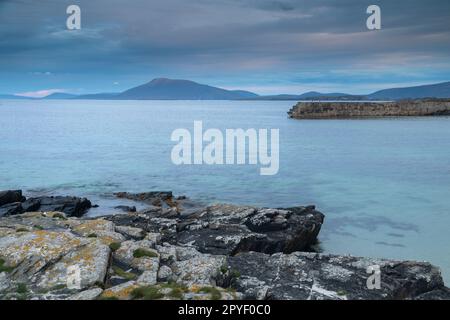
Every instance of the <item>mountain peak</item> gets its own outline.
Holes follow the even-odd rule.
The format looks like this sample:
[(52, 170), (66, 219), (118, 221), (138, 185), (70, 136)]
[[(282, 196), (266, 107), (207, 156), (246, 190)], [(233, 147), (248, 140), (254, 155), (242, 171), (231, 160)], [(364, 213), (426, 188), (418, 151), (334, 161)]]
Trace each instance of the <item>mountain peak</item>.
[(253, 98), (259, 96), (251, 92), (235, 90), (229, 90), (202, 84), (189, 80), (162, 78), (156, 78), (145, 84), (132, 88), (123, 92), (115, 97), (118, 99), (145, 100), (235, 100)]

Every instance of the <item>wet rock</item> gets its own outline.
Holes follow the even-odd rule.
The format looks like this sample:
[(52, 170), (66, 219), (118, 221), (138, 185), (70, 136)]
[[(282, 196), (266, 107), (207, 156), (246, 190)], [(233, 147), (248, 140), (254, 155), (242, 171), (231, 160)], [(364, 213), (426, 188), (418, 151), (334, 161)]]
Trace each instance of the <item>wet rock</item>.
[(64, 213), (69, 216), (80, 217), (86, 213), (88, 209), (90, 209), (92, 205), (88, 199), (84, 198), (73, 197), (61, 196), (56, 196), (54, 197), (45, 197), (33, 198), (34, 200), (39, 201), (40, 204), (39, 211), (60, 211)]
[(122, 192), (116, 193), (114, 195), (119, 198), (122, 198), (137, 201), (145, 202), (152, 205), (160, 207), (165, 204), (171, 207), (175, 205), (173, 201), (173, 196), (172, 192), (168, 191), (159, 191), (155, 192), (135, 193)]
[(25, 201), (25, 197), (22, 195), (22, 191), (20, 190), (7, 190), (5, 191), (0, 191), (0, 206), (4, 206), (3, 205), (12, 203), (17, 202), (21, 202)]
[(12, 203), (6, 204), (0, 207), (0, 217), (5, 216), (13, 215), (22, 213), (23, 211), (22, 204), (19, 202), (16, 202)]
[[(247, 298), (252, 299), (314, 300), (329, 299), (338, 300), (369, 299), (411, 299), (443, 287), (443, 282), (438, 269), (427, 263), (411, 262), (402, 262), (345, 256), (325, 255), (310, 253), (275, 254), (271, 256), (260, 253), (250, 252), (231, 257), (228, 261), (230, 268), (234, 270), (235, 278), (231, 280), (232, 285)], [(367, 272), (369, 266), (379, 266), (381, 273), (380, 289), (369, 289), (367, 283), (370, 276)]]
[(48, 197), (39, 197), (26, 199), (20, 190), (15, 191), (6, 191), (0, 192), (0, 217), (3, 216), (19, 214), (32, 211), (39, 211), (43, 212), (50, 211), (58, 211), (63, 212), (69, 216), (80, 217), (86, 213), (91, 207), (91, 203), (88, 199), (84, 198), (62, 196)]
[(129, 206), (122, 205), (114, 207), (116, 209), (123, 210), (121, 211), (128, 212), (136, 212), (136, 207), (134, 206)]

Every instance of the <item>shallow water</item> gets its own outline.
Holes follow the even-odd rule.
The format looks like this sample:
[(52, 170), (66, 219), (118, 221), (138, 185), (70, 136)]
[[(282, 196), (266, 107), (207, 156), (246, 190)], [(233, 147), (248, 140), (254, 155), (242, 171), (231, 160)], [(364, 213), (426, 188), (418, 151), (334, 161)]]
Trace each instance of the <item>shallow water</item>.
[[(445, 117), (356, 120), (288, 120), (286, 113), (294, 102), (226, 101), (11, 101), (3, 100), (0, 104), (0, 189), (22, 188), (27, 195), (52, 194), (84, 195), (101, 205), (93, 214), (111, 213), (117, 202), (110, 194), (119, 191), (140, 192), (154, 190), (169, 190), (206, 202), (227, 202), (275, 207), (314, 204), (327, 215), (320, 238), (324, 252), (402, 259), (427, 260), (442, 268), (446, 282), (450, 283), (450, 151), (450, 118)], [(178, 128), (193, 129), (193, 120), (202, 120), (204, 128), (244, 128), (280, 128), (280, 170), (277, 176), (260, 176), (258, 166), (174, 166), (169, 155), (175, 143), (170, 140), (171, 131)]]

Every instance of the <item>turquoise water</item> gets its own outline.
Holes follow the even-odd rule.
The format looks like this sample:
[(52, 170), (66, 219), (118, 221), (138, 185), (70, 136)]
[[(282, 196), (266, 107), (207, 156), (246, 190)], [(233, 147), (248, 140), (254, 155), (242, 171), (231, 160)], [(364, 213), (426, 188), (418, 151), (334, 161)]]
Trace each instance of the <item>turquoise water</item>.
[[(62, 194), (87, 196), (101, 205), (95, 214), (110, 212), (115, 204), (111, 194), (117, 191), (171, 190), (205, 202), (227, 202), (275, 207), (314, 204), (327, 215), (320, 237), (324, 252), (402, 259), (427, 260), (442, 268), (446, 282), (450, 283), (450, 140), (450, 118), (415, 118), (360, 120), (290, 120), (286, 113), (294, 102), (160, 101), (4, 101), (0, 102), (0, 189), (23, 188), (28, 195), (43, 194)], [(175, 143), (170, 140), (171, 131), (178, 128), (193, 129), (193, 120), (202, 120), (205, 129), (210, 128), (278, 128), (280, 132), (280, 170), (277, 176), (260, 176), (258, 166), (174, 166), (169, 156)]]

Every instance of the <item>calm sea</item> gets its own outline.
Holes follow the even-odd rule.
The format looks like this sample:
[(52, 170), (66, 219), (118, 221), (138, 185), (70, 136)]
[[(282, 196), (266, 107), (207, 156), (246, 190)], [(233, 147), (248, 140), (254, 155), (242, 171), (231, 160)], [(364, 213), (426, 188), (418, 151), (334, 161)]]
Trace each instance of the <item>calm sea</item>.
[[(22, 188), (27, 195), (50, 194), (83, 195), (101, 205), (93, 214), (111, 213), (116, 202), (110, 194), (119, 191), (138, 192), (156, 190), (170, 190), (207, 203), (222, 202), (276, 207), (313, 204), (326, 214), (326, 221), (320, 236), (323, 252), (401, 259), (427, 260), (441, 267), (448, 285), (450, 278), (450, 118), (443, 117), (360, 120), (291, 120), (286, 113), (295, 102), (161, 101), (26, 101), (0, 100), (0, 189)], [(275, 128), (280, 130), (280, 170), (277, 176), (260, 176), (258, 166), (174, 166), (169, 155), (175, 143), (170, 140), (172, 130), (184, 127), (192, 131), (194, 120), (202, 120), (204, 128), (232, 129), (237, 128)]]

